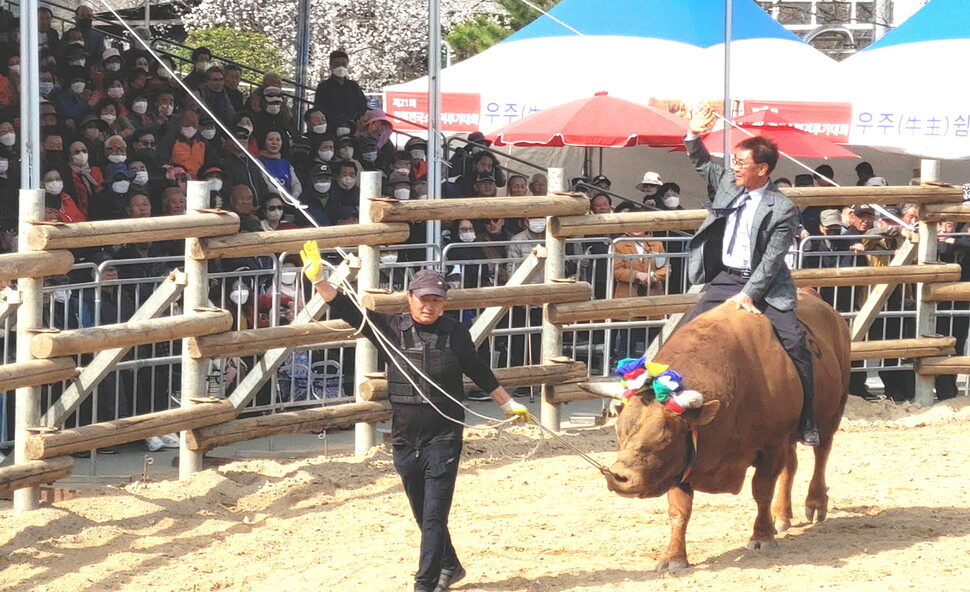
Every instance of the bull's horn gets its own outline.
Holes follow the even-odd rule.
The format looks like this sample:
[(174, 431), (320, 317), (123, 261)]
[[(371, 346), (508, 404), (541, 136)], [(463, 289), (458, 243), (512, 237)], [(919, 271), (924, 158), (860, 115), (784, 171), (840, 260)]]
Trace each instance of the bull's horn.
[(703, 404), (704, 401), (703, 396), (700, 392), (692, 390), (685, 390), (673, 396), (673, 399), (682, 407), (686, 409), (691, 408), (700, 408)]
[(585, 382), (578, 383), (580, 388), (588, 392), (603, 398), (621, 399), (624, 390), (621, 384), (613, 379), (609, 381)]

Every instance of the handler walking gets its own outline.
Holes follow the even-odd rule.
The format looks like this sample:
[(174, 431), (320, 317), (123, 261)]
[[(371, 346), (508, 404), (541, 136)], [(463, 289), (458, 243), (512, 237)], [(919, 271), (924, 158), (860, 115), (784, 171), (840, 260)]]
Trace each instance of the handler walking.
[(803, 390), (803, 407), (799, 422), (802, 443), (813, 448), (819, 445), (814, 409), (814, 383), (812, 357), (805, 344), (804, 332), (795, 314), (797, 299), (796, 289), (785, 260), (799, 221), (798, 209), (771, 183), (770, 176), (779, 158), (776, 144), (761, 136), (747, 138), (736, 145), (729, 171), (712, 161), (699, 136), (711, 130), (717, 118), (707, 106), (694, 111), (685, 141), (689, 157), (696, 170), (707, 180), (709, 192), (713, 197), (708, 216), (690, 242), (689, 280), (694, 284), (711, 283), (684, 323), (726, 301), (755, 314), (765, 314), (797, 370)]
[[(427, 376), (421, 376), (403, 359), (397, 360), (406, 375), (387, 359), (388, 389), (392, 410), (393, 463), (402, 480), (413, 514), (421, 530), (421, 550), (414, 592), (442, 592), (466, 575), (457, 556), (448, 532), (448, 521), (463, 443), (464, 393), (462, 374), (469, 376), (479, 388), (488, 393), (508, 417), (528, 421), (529, 413), (526, 407), (514, 401), (497, 380), (489, 366), (479, 356), (468, 329), (452, 317), (443, 315), (448, 286), (443, 274), (426, 268), (414, 275), (407, 293), (409, 313), (393, 315), (368, 312), (367, 317), (379, 331)], [(319, 250), (315, 241), (308, 241), (303, 248), (304, 273), (313, 283), (316, 291), (329, 304), (332, 315), (354, 326), (361, 326), (363, 314), (347, 295), (338, 292), (324, 277)], [(369, 324), (362, 333), (384, 351)], [(434, 384), (440, 385), (448, 394), (443, 394)]]

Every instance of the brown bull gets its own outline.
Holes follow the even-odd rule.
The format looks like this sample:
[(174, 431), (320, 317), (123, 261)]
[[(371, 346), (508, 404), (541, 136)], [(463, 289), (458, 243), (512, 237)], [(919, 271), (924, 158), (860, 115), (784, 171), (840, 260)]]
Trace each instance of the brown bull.
[[(684, 376), (685, 387), (703, 393), (704, 405), (678, 415), (647, 395), (632, 398), (618, 418), (619, 456), (607, 475), (609, 489), (625, 496), (644, 497), (668, 496), (672, 538), (656, 569), (678, 569), (688, 567), (685, 536), (695, 490), (710, 493), (740, 493), (748, 466), (756, 467), (751, 486), (758, 510), (748, 548), (756, 549), (773, 542), (775, 532), (790, 527), (792, 481), (797, 465), (795, 446), (802, 396), (800, 382), (793, 364), (776, 338), (766, 317), (737, 310), (730, 302), (700, 316), (674, 334), (653, 361), (668, 365)], [(809, 349), (814, 356), (815, 404), (821, 444), (815, 449), (815, 466), (806, 501), (806, 516), (809, 521), (825, 519), (828, 501), (825, 474), (826, 462), (845, 406), (850, 368), (850, 340), (847, 325), (837, 312), (811, 292), (800, 292), (797, 314), (806, 328)], [(696, 455), (690, 436), (697, 429)]]

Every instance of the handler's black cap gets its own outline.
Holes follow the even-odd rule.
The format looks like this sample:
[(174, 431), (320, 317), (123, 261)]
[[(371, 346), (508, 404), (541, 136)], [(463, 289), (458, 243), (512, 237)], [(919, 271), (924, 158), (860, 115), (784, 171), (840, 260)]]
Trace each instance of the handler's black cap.
[(449, 287), (443, 274), (437, 271), (430, 269), (423, 269), (415, 274), (408, 287), (408, 291), (418, 298), (428, 295), (436, 295), (446, 299)]

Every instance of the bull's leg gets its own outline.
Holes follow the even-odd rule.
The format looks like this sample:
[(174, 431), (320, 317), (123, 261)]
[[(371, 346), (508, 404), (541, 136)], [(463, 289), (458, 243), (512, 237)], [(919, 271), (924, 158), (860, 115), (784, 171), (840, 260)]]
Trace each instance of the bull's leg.
[(755, 465), (756, 469), (752, 481), (752, 491), (758, 510), (754, 526), (753, 534), (747, 546), (748, 549), (759, 549), (769, 547), (774, 541), (775, 530), (772, 523), (770, 506), (776, 482), (780, 473), (786, 462), (788, 443), (781, 447), (764, 451)]
[(671, 528), (671, 537), (666, 551), (657, 565), (656, 570), (658, 571), (686, 569), (689, 565), (686, 550), (686, 529), (692, 513), (693, 489), (688, 485), (684, 484), (668, 490), (668, 512)]
[(790, 528), (793, 516), (792, 503), (792, 493), (794, 476), (797, 470), (798, 462), (795, 443), (788, 447), (786, 461), (777, 481), (774, 500), (772, 507), (772, 514), (776, 533), (783, 532)]
[(806, 519), (811, 523), (825, 520), (827, 513), (828, 497), (825, 476), (828, 458), (833, 444), (834, 434), (827, 430), (821, 436), (819, 446), (814, 450), (815, 454), (814, 470), (807, 495), (805, 509)]

